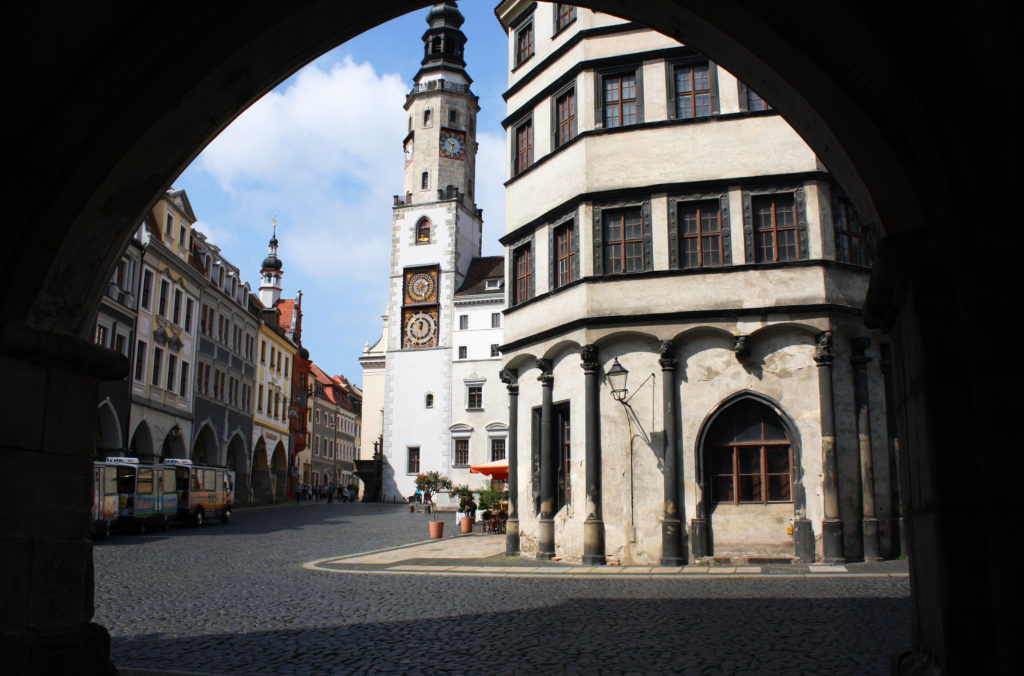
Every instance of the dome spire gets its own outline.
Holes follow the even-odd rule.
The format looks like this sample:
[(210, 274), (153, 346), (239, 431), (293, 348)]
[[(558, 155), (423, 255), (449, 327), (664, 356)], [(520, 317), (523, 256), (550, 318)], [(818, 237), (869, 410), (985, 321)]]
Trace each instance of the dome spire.
[(278, 241), (276, 234), (277, 221), (276, 216), (271, 219), (273, 229), (271, 238), (268, 243), (268, 254), (262, 263), (261, 271), (260, 300), (268, 308), (273, 307), (280, 299), (282, 290), (281, 282), (283, 263), (277, 255), (278, 247)]

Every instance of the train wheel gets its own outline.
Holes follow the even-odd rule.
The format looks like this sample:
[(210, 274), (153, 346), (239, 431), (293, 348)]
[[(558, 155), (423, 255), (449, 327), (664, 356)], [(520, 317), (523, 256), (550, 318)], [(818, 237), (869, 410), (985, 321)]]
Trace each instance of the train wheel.
[(200, 508), (196, 510), (194, 517), (195, 526), (197, 527), (202, 526), (205, 520), (205, 515), (203, 510)]
[(226, 525), (230, 522), (231, 516), (231, 511), (229, 507), (225, 507), (222, 511), (220, 519), (221, 524)]

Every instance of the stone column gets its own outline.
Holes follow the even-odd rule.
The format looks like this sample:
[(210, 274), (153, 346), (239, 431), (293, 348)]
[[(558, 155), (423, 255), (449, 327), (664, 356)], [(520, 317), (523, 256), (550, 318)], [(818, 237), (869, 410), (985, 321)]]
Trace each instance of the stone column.
[(584, 345), (580, 351), (584, 376), (585, 402), (585, 450), (586, 514), (583, 536), (584, 551), (582, 561), (584, 565), (602, 565), (606, 564), (605, 551), (605, 531), (602, 517), (601, 460), (600, 413), (599, 395), (600, 391), (600, 365), (598, 361), (598, 350), (596, 345)]
[(554, 419), (552, 362), (547, 359), (538, 359), (537, 368), (542, 372), (538, 378), (542, 387), (542, 405), (540, 431), (540, 493), (541, 501), (538, 532), (537, 559), (550, 559), (555, 555), (554, 522), (556, 479), (554, 469)]
[(832, 365), (835, 355), (831, 330), (818, 334), (816, 351), (813, 358), (818, 367), (821, 426), (824, 517), (822, 525), (822, 532), (824, 559), (826, 563), (840, 563), (845, 561), (843, 534), (843, 525), (840, 517), (837, 461), (835, 445), (834, 407), (833, 398)]
[(665, 340), (660, 342), (659, 349), (660, 354), (659, 363), (662, 369), (663, 395), (663, 412), (665, 441), (663, 467), (664, 495), (664, 509), (662, 531), (663, 548), (661, 562), (662, 566), (678, 566), (687, 564), (686, 549), (682, 532), (682, 513), (679, 486), (679, 453), (675, 421), (678, 411), (678, 391), (675, 379), (675, 373), (677, 365), (673, 341)]
[(506, 449), (509, 469), (508, 480), (509, 502), (509, 517), (506, 523), (506, 555), (518, 555), (520, 551), (519, 522), (518, 513), (518, 398), (519, 390), (517, 369), (503, 369), (499, 375), (502, 382), (506, 384), (509, 396), (509, 411), (508, 424), (509, 428), (508, 445)]
[(888, 447), (889, 481), (889, 493), (891, 520), (890, 525), (890, 541), (888, 552), (889, 558), (896, 558), (901, 554), (907, 552), (906, 532), (901, 501), (903, 476), (899, 470), (900, 464), (900, 444), (896, 414), (895, 380), (894, 376), (892, 346), (884, 343), (880, 345), (881, 356), (880, 363), (883, 377)]
[(871, 339), (867, 337), (857, 337), (850, 342), (853, 352), (852, 361), (854, 372), (856, 423), (860, 461), (862, 498), (862, 529), (864, 561), (878, 561), (882, 558), (879, 553), (878, 523), (875, 500), (870, 420), (870, 405), (867, 372), (867, 365), (872, 359), (865, 354), (871, 343)]
[(0, 368), (8, 385), (0, 390), (0, 410), (4, 411), (0, 450), (3, 461), (0, 483), (5, 509), (4, 529), (0, 534), (0, 653), (5, 673), (18, 674), (76, 673), (117, 674), (109, 659), (110, 637), (105, 628), (90, 621), (93, 614), (94, 583), (90, 509), (99, 381), (123, 379), (128, 373), (128, 360), (119, 353), (62, 335), (41, 331), (8, 321), (0, 323)]

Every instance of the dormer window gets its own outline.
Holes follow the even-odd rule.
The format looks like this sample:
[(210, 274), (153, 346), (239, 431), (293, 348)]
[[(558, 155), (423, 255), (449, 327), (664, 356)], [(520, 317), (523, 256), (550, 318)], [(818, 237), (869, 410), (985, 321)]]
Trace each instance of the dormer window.
[(487, 279), (485, 283), (485, 288), (488, 290), (493, 290), (500, 289), (502, 285), (501, 282), (503, 281), (500, 279)]

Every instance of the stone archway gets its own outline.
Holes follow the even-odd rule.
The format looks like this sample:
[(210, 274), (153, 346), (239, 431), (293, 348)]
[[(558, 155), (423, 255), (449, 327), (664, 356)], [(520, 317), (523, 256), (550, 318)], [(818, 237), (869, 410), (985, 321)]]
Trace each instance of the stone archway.
[(143, 462), (152, 462), (156, 460), (152, 435), (148, 425), (145, 421), (141, 421), (133, 433), (128, 450), (129, 456), (137, 458)]
[(95, 451), (94, 456), (99, 459), (112, 455), (120, 455), (123, 450), (123, 444), (120, 425), (116, 412), (108, 400), (100, 404), (97, 413), (97, 433)]
[(270, 465), (270, 474), (273, 487), (273, 501), (280, 502), (287, 499), (288, 476), (288, 463), (287, 454), (283, 442), (279, 441), (274, 449)]
[(260, 503), (272, 503), (274, 495), (270, 471), (268, 463), (268, 455), (265, 438), (260, 436), (253, 450), (252, 461), (249, 483), (251, 487), (252, 502)]
[[(916, 600), (915, 646), (924, 661), (951, 670), (1009, 671), (1011, 595), (1004, 592), (1016, 575), (1002, 551), (1021, 518), (987, 491), (1004, 466), (991, 433), (1012, 415), (997, 351), (979, 348), (975, 331), (1006, 311), (994, 289), (1013, 288), (1014, 247), (999, 246), (1016, 220), (1009, 203), (991, 199), (1016, 185), (1019, 163), (1012, 95), (1017, 85), (1009, 3), (994, 1), (952, 12), (922, 12), (914, 5), (853, 2), (770, 4), (747, 0), (652, 0), (642, 3), (582, 0), (578, 4), (618, 13), (691, 43), (752, 85), (783, 113), (883, 234), (866, 316), (890, 329), (901, 364), (897, 398), (907, 473)], [(392, 0), (352, 5), (326, 0), (279, 3), (253, 1), (190, 7), (191, 40), (153, 30), (176, 5), (156, 1), (114, 17), (85, 5), (64, 7), (57, 27), (47, 6), (12, 3), (2, 9), (7, 61), (20, 64), (8, 74), (11, 89), (21, 92), (3, 110), (7, 127), (18, 130), (7, 151), (22, 170), (14, 177), (3, 264), (12, 282), (1, 291), (0, 368), (40, 394), (29, 400), (13, 388), (4, 393), (3, 409), (24, 411), (4, 448), (10, 464), (0, 490), (16, 490), (33, 472), (37, 453), (49, 453), (75, 477), (79, 458), (91, 453), (96, 380), (123, 378), (128, 361), (85, 342), (95, 304), (114, 259), (152, 200), (241, 109), (326, 48), (423, 3)], [(29, 591), (7, 633), (33, 666), (53, 655), (52, 640), (73, 646), (102, 644), (89, 622), (91, 567), (77, 564), (74, 588), (55, 610), (45, 589)], [(54, 513), (35, 503), (19, 504), (18, 529), (4, 535), (3, 598), (24, 598), (17, 581), (52, 575), (16, 557), (27, 548), (54, 549), (59, 560), (86, 561), (75, 539), (62, 536), (87, 508), (70, 492), (61, 506), (67, 520), (47, 522), (36, 514)], [(983, 122), (973, 125), (975, 109), (934, 103), (949, 81), (978, 83), (989, 102)], [(984, 578), (950, 556), (969, 535), (974, 556), (988, 562)], [(984, 238), (963, 236), (963, 224), (977, 221), (978, 204), (988, 204)], [(932, 40), (935, 35), (952, 36), (957, 56), (939, 61)], [(25, 60), (24, 54), (37, 53), (37, 35), (56, 32), (44, 60)], [(50, 67), (74, 59), (74, 70)]]
[(193, 442), (191, 458), (193, 463), (203, 465), (220, 464), (218, 461), (220, 457), (216, 434), (209, 422), (202, 425)]
[(244, 441), (240, 435), (236, 433), (229, 442), (226, 455), (226, 466), (235, 473), (235, 503), (240, 504), (247, 504), (252, 502), (252, 493), (251, 480), (248, 470), (248, 455), (246, 451)]
[(707, 518), (707, 553), (712, 556), (723, 555), (792, 558), (795, 544), (793, 535), (785, 535), (785, 524), (803, 514), (806, 500), (801, 467), (801, 448), (799, 429), (778, 404), (755, 392), (742, 392), (727, 398), (705, 420), (698, 438), (700, 479)]

